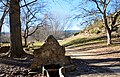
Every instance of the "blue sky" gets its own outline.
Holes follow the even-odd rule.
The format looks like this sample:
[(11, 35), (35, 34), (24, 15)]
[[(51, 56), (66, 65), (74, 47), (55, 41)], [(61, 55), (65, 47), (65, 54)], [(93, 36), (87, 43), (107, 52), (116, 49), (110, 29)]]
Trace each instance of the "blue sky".
[[(73, 11), (71, 11), (73, 9), (73, 6), (77, 5), (77, 4), (79, 0), (75, 0), (72, 2), (72, 4), (64, 0), (48, 0), (47, 8), (49, 12), (51, 12), (51, 13), (56, 13), (62, 17), (64, 17), (65, 15), (71, 16), (73, 14)], [(77, 23), (75, 22), (75, 23), (70, 24), (66, 29), (68, 29), (68, 30), (80, 30), (81, 28), (78, 25), (79, 23)], [(9, 32), (9, 27), (8, 26), (6, 27), (6, 26), (4, 26), (2, 27), (2, 31), (6, 31)], [(75, 24), (76, 23), (76, 24)], [(74, 24), (74, 25), (73, 24)]]
[[(74, 6), (78, 5), (79, 0), (74, 0), (72, 3), (68, 2), (66, 1), (68, 0), (64, 1), (66, 0), (49, 0), (50, 4), (49, 3), (50, 8), (49, 6), (50, 12), (54, 13), (58, 13), (60, 15), (64, 17), (65, 15), (72, 16), (74, 13), (74, 11), (72, 11), (73, 7), (76, 7)], [(69, 25), (67, 29), (70, 30), (79, 30), (83, 27), (78, 26), (79, 23), (77, 22), (72, 23), (71, 25)], [(72, 1), (73, 0), (71, 0), (71, 1)], [(76, 24), (75, 25), (75, 23), (76, 23)], [(73, 26), (73, 24), (74, 24), (74, 25)]]
[[(48, 2), (47, 7), (48, 11), (52, 13), (55, 13), (61, 16), (62, 17), (66, 16), (64, 15), (71, 16), (72, 16), (77, 13), (78, 15), (78, 13), (82, 13), (83, 12), (78, 10), (77, 12), (72, 10), (73, 8), (74, 10), (74, 6), (75, 7), (80, 3), (78, 2), (82, 0), (71, 0), (71, 2), (70, 4), (70, 0), (42, 0)], [(73, 20), (73, 23), (69, 24), (69, 28), (66, 29), (70, 30), (79, 30), (84, 28), (84, 27), (80, 25), (80, 22), (84, 20), (82, 19), (81, 19), (77, 21)], [(93, 8), (96, 7), (91, 4), (87, 5), (79, 5), (81, 6), (89, 8)], [(3, 27), (3, 31), (5, 31), (9, 29), (9, 27)], [(120, 0), (117, 0), (119, 1), (120, 1)], [(111, 7), (110, 8), (111, 10)]]

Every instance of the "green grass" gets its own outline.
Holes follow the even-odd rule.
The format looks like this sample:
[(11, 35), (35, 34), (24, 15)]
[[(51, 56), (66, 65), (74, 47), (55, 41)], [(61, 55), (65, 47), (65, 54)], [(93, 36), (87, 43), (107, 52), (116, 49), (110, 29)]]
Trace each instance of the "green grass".
[(39, 46), (41, 46), (45, 43), (43, 42), (36, 42), (32, 45), (36, 47)]
[(82, 44), (86, 45), (90, 43), (102, 43), (104, 39), (105, 41), (106, 37), (104, 36), (87, 36), (85, 37), (80, 37), (73, 40), (67, 42), (65, 41), (66, 42), (61, 45), (66, 46), (76, 46), (80, 45), (81, 46), (80, 44)]
[(79, 39), (75, 39), (66, 43), (63, 44), (63, 46), (69, 46), (75, 44), (77, 44), (85, 42), (85, 40), (88, 38), (77, 38)]

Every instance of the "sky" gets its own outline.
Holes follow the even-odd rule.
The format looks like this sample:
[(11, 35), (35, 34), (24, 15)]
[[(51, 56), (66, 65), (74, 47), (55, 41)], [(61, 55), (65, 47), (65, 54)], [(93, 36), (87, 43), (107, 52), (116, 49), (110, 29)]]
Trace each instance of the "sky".
[[(66, 15), (71, 17), (72, 16), (75, 14), (75, 12), (73, 9), (75, 9), (72, 7), (76, 7), (78, 5), (79, 1), (82, 1), (80, 0), (71, 0), (71, 2), (70, 4), (70, 0), (42, 0), (47, 2), (47, 7), (46, 5), (48, 12), (55, 13), (59, 15), (61, 16), (59, 17), (63, 17), (66, 16)], [(84, 27), (80, 25), (80, 22), (84, 20), (82, 19), (78, 21), (73, 20), (72, 22), (74, 23), (69, 23), (67, 28), (65, 29), (70, 30), (80, 30), (84, 28)], [(83, 6), (88, 8), (91, 8), (96, 7), (91, 4), (90, 4), (86, 6), (85, 5), (81, 5), (79, 6)], [(3, 31), (8, 31), (9, 27), (3, 27)], [(81, 11), (77, 11), (76, 13), (82, 13), (81, 12)], [(30, 1), (32, 0), (27, 0)], [(119, 1), (120, 1), (120, 0), (117, 0)]]
[[(73, 10), (74, 8), (75, 7), (80, 3), (78, 2), (83, 0), (44, 0), (42, 1), (46, 1), (47, 5), (46, 7), (48, 12), (52, 12), (51, 13), (60, 15), (61, 18), (65, 16), (70, 16), (71, 18), (74, 14), (78, 13), (82, 13), (83, 12), (78, 10), (77, 12)], [(75, 21), (77, 20), (72, 20), (73, 23), (69, 23), (67, 28), (65, 29), (70, 30), (80, 30), (84, 28), (84, 26), (81, 26), (80, 23), (81, 21), (82, 23), (83, 19), (78, 19), (80, 20)], [(97, 6), (94, 6), (91, 4), (87, 5), (83, 5), (83, 6), (88, 8), (89, 9), (96, 7)], [(5, 31), (9, 31), (9, 27), (5, 27), (5, 25), (2, 30)], [(33, 1), (35, 0), (28, 0), (28, 2)], [(116, 0), (116, 1), (120, 1), (120, 0)], [(109, 7), (110, 9), (112, 8), (110, 7)], [(0, 16), (1, 18), (1, 13)]]
[[(72, 3), (68, 2), (70, 0), (66, 1), (68, 0), (64, 1), (66, 0), (49, 0), (50, 2), (49, 6), (51, 7), (49, 7), (51, 12), (54, 13), (59, 13), (59, 15), (64, 16), (66, 15), (71, 16), (75, 13), (72, 11), (73, 7), (75, 7), (75, 5), (78, 5), (79, 0), (74, 0)], [(77, 25), (80, 23), (76, 22), (71, 24), (70, 24), (67, 29), (68, 30), (79, 30), (83, 28)], [(76, 24), (75, 25), (75, 23), (76, 23)]]
[[(72, 11), (71, 11), (74, 5), (77, 5), (78, 2), (79, 0), (74, 0), (72, 4), (64, 0), (47, 0), (48, 1), (47, 8), (49, 12), (51, 12), (51, 13), (56, 13), (61, 16), (60, 17), (63, 17), (67, 15), (67, 16), (70, 16), (73, 14)], [(81, 29), (80, 26), (78, 26), (79, 23), (76, 23), (76, 24), (75, 23), (69, 24), (69, 26), (66, 28), (67, 30), (80, 30)], [(8, 26), (3, 26), (2, 29), (3, 32), (6, 31), (6, 32), (9, 32), (9, 27)], [(75, 24), (73, 25), (73, 24)]]

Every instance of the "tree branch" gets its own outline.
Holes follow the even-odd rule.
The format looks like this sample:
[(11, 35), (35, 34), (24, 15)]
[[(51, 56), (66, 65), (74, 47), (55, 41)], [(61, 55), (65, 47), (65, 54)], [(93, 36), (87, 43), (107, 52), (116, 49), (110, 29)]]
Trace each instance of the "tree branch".
[(96, 3), (98, 10), (101, 11), (99, 12), (103, 14), (102, 10), (101, 10), (97, 1), (96, 0), (92, 0), (94, 3), (95, 1), (95, 5)]
[[(26, 7), (31, 14), (31, 15), (37, 19), (37, 17), (35, 17), (35, 14), (34, 16), (30, 10), (27, 5), (28, 5), (26, 2), (26, 0), (24, 0)], [(36, 0), (31, 3), (38, 1)]]
[(30, 36), (35, 33), (38, 28), (40, 24), (38, 24), (33, 32), (29, 33), (28, 36)]
[(20, 8), (27, 6), (37, 1), (38, 0), (34, 0), (36, 1), (33, 1), (24, 5), (23, 4)]
[[(9, 7), (5, 6), (2, 17), (1, 16), (0, 23), (0, 31), (1, 33), (2, 26), (6, 15), (9, 11)], [(5, 5), (9, 4), (8, 3), (7, 1)]]
[(7, 7), (9, 7), (10, 3), (9, 4), (9, 0), (5, 0), (7, 1), (6, 4), (2, 1), (4, 0), (1, 0), (2, 4)]
[(109, 4), (111, 0), (108, 0), (108, 3), (105, 3), (108, 5)]
[(116, 21), (118, 16), (120, 16), (120, 10), (119, 10), (112, 16), (111, 21), (112, 21), (111, 25), (115, 25)]
[(39, 26), (40, 25), (42, 25), (46, 18), (45, 17), (42, 21), (41, 19), (41, 23), (38, 24), (33, 32), (29, 33), (28, 36), (30, 36), (35, 33)]

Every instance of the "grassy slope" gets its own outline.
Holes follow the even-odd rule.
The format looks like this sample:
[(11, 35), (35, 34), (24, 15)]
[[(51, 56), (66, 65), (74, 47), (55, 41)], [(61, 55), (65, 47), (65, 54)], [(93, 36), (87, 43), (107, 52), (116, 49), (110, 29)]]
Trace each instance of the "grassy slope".
[[(106, 40), (106, 35), (104, 34), (93, 34), (89, 35), (85, 34), (79, 34), (75, 36), (72, 36), (61, 41), (60, 40), (60, 44), (67, 47), (68, 46), (78, 47), (81, 46), (86, 46), (92, 44), (90, 45), (101, 44), (105, 44), (107, 47)], [(116, 37), (113, 33), (112, 40), (113, 44), (110, 46), (118, 46), (120, 42), (120, 38)]]
[[(103, 40), (105, 44), (106, 42), (106, 38), (105, 29), (102, 23), (102, 20), (99, 20), (95, 22), (84, 29), (80, 32), (81, 33), (75, 36), (72, 36), (63, 40), (64, 41), (60, 41), (60, 44), (65, 46), (74, 45), (82, 44), (92, 42), (92, 43), (97, 42), (103, 42)], [(118, 33), (114, 32), (113, 32), (112, 36), (115, 38), (112, 38), (112, 40), (119, 39), (118, 36), (116, 39), (115, 36), (119, 35), (120, 29), (120, 25), (119, 25), (113, 29), (115, 30), (113, 31), (116, 31), (117, 29)], [(120, 22), (120, 15), (117, 20), (117, 22)], [(86, 35), (84, 34), (87, 33)]]
[[(105, 29), (103, 25), (102, 20), (97, 20), (99, 21), (96, 21), (92, 24), (88, 26), (84, 29), (80, 32), (87, 32), (92, 34), (105, 33)], [(113, 31), (114, 29), (114, 31), (118, 30), (119, 27), (120, 29), (120, 25), (116, 26), (118, 27), (114, 27)], [(119, 23), (120, 21), (120, 15), (117, 19), (116, 23)], [(108, 18), (108, 20), (109, 20), (109, 19)]]
[(90, 42), (95, 43), (100, 42), (104, 42), (106, 38), (103, 34), (103, 36), (99, 35), (90, 35), (78, 34), (80, 35), (70, 37), (65, 39), (64, 40), (60, 42), (63, 46), (71, 46), (69, 45), (76, 46), (82, 44), (83, 44), (92, 43)]

